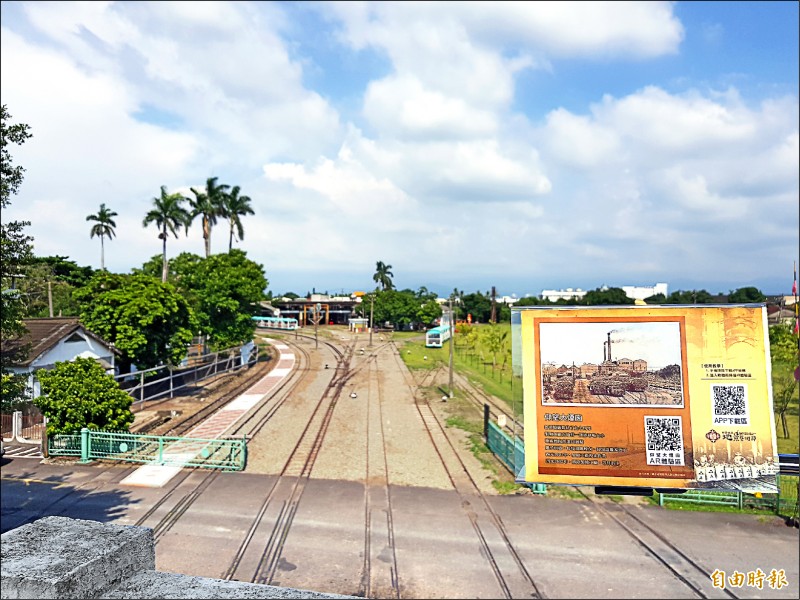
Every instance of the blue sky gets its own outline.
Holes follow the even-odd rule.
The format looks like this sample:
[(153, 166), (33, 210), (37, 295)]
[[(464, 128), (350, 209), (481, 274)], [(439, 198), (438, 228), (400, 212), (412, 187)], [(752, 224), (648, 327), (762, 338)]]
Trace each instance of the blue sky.
[[(668, 284), (671, 290), (704, 288), (714, 294), (753, 284), (768, 293), (788, 292), (799, 243), (798, 2), (562, 2), (368, 3), (2, 2), (1, 93), (14, 122), (28, 122), (34, 137), (12, 154), (27, 171), (24, 185), (2, 218), (30, 220), (37, 255), (65, 254), (80, 264), (99, 266), (100, 248), (85, 219), (104, 202), (117, 213), (117, 237), (106, 245), (106, 266), (127, 273), (161, 251), (156, 229), (140, 225), (162, 185), (187, 195), (212, 175), (250, 195), (256, 214), (244, 218), (245, 238), (235, 244), (264, 266), (272, 292), (349, 291), (371, 287), (376, 260), (390, 264), (399, 288), (426, 287), (446, 296), (453, 288), (521, 296), (552, 288)], [(204, 252), (199, 223), (185, 236), (167, 241), (168, 253)], [(212, 233), (212, 252), (227, 250), (227, 224), (221, 222)]]

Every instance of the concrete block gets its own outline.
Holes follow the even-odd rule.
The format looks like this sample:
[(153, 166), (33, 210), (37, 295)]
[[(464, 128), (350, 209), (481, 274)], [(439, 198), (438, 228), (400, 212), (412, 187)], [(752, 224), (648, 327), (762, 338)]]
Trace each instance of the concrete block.
[(266, 585), (154, 571), (138, 573), (115, 588), (102, 597), (109, 600), (181, 599), (342, 599), (354, 597)]
[(2, 580), (0, 595), (3, 599), (28, 598), (96, 598), (136, 573), (155, 569), (155, 546), (151, 528), (126, 526), (54, 516), (43, 518), (2, 534), (0, 543)]

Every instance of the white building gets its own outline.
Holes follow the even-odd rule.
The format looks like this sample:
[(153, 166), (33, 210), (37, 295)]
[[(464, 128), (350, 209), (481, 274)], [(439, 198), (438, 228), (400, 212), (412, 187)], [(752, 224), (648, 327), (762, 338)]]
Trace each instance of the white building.
[(542, 299), (546, 299), (554, 302), (560, 299), (568, 300), (573, 299), (579, 300), (585, 296), (587, 292), (579, 288), (575, 289), (571, 288), (567, 288), (566, 290), (542, 290), (540, 297)]
[(77, 357), (93, 358), (111, 375), (115, 374), (115, 350), (112, 345), (93, 333), (85, 329), (79, 322), (77, 317), (59, 317), (28, 319), (23, 321), (27, 331), (19, 340), (3, 340), (2, 353), (15, 353), (21, 348), (27, 348), (27, 353), (23, 356), (15, 356), (8, 370), (18, 374), (28, 374), (28, 388), (32, 391), (32, 397), (40, 396), (40, 385), (34, 374), (39, 369), (52, 369), (56, 362), (74, 361)]
[(653, 286), (622, 286), (622, 289), (629, 298), (636, 300), (636, 299), (643, 300), (651, 296), (658, 294), (663, 294), (666, 298), (668, 295), (668, 283), (657, 283)]

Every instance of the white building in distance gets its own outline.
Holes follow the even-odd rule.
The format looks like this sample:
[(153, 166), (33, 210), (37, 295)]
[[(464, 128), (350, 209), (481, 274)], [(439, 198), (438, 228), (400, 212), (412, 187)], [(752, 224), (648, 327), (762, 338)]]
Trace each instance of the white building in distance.
[(560, 299), (568, 300), (573, 299), (580, 300), (585, 296), (587, 292), (579, 288), (575, 289), (571, 288), (567, 288), (566, 290), (542, 290), (540, 297), (541, 299), (545, 299), (554, 302)]
[[(621, 286), (621, 288), (626, 294), (630, 298), (634, 300), (641, 300), (660, 293), (668, 296), (668, 283), (657, 283), (652, 286)], [(587, 294), (587, 290), (568, 288), (559, 290), (542, 290), (540, 298), (549, 300), (554, 302), (560, 299), (570, 300), (571, 299), (580, 300)], [(607, 290), (608, 286), (602, 286), (600, 290)]]

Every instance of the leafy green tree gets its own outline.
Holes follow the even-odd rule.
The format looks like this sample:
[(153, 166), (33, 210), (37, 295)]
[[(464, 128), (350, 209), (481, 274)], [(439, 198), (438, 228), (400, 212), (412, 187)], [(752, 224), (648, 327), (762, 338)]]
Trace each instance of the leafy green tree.
[(766, 297), (758, 288), (751, 286), (737, 289), (729, 294), (728, 299), (728, 303), (760, 303), (765, 301)]
[(196, 324), (190, 305), (170, 284), (142, 274), (126, 275), (101, 271), (95, 275), (87, 286), (75, 291), (73, 295), (80, 305), (80, 320), (87, 328), (115, 345), (122, 355), (119, 363), (121, 372), (129, 372), (131, 364), (136, 364), (140, 370), (166, 363), (178, 364), (185, 355), (187, 346), (191, 341)]
[(548, 298), (542, 299), (535, 296), (528, 296), (519, 299), (515, 304), (515, 306), (528, 306), (551, 305), (552, 303)]
[(663, 302), (663, 304), (703, 304), (714, 303), (714, 298), (710, 293), (704, 289), (699, 290), (692, 290), (686, 291), (678, 290), (671, 293), (669, 295)]
[(469, 294), (462, 294), (458, 302), (454, 302), (454, 307), (459, 318), (465, 318), (467, 314), (471, 314), (473, 322), (488, 323), (491, 317), (491, 300), (488, 294), (485, 295), (477, 291)]
[(47, 432), (50, 435), (62, 433), (75, 433), (84, 427), (95, 430), (126, 430), (134, 420), (134, 416), (130, 409), (132, 399), (103, 368), (95, 359), (78, 356), (73, 362), (57, 362), (52, 370), (41, 369), (35, 374), (41, 385), (42, 394), (34, 399), (34, 403), (48, 419)]
[(23, 268), (24, 277), (20, 281), (18, 287), (24, 307), (24, 313), (27, 318), (50, 317), (50, 300), (52, 298), (53, 316), (74, 316), (78, 314), (78, 306), (72, 297), (74, 286), (62, 280), (55, 274), (55, 270), (51, 265), (44, 262), (34, 260)]
[[(205, 258), (189, 253), (182, 253), (170, 261), (169, 282), (174, 284), (176, 290), (190, 305), (196, 317), (197, 331), (210, 337), (210, 348), (217, 350), (224, 349), (251, 340), (256, 327), (251, 317), (259, 311), (259, 302), (263, 299), (268, 283), (261, 265), (247, 258), (246, 253), (239, 249), (232, 249), (229, 253), (216, 255)], [(142, 269), (146, 272), (153, 272), (152, 258)]]
[(240, 242), (244, 237), (244, 229), (241, 220), (242, 216), (255, 214), (251, 206), (250, 207), (251, 198), (245, 195), (240, 195), (240, 186), (234, 186), (229, 193), (224, 196), (223, 209), (223, 216), (228, 219), (230, 228), (229, 237), (229, 253), (232, 248), (232, 243), (235, 235)]
[(229, 253), (211, 256), (200, 263), (196, 275), (191, 281), (192, 291), (199, 302), (198, 319), (202, 330), (211, 336), (210, 347), (219, 350), (250, 341), (255, 330), (255, 322), (251, 319), (259, 310), (259, 302), (264, 298), (264, 292), (268, 285), (263, 266), (249, 259), (244, 251), (233, 248)]
[(664, 304), (667, 298), (663, 293), (658, 293), (648, 297), (644, 299), (645, 304), (654, 305)]
[(186, 198), (179, 193), (167, 194), (167, 186), (161, 186), (161, 196), (152, 198), (154, 207), (148, 212), (143, 221), (143, 228), (154, 222), (160, 231), (158, 236), (162, 241), (162, 273), (161, 278), (162, 282), (167, 282), (168, 264), (166, 246), (169, 231), (175, 238), (179, 237), (177, 231), (181, 226), (188, 228), (190, 220), (189, 213), (182, 205)]
[(485, 326), (481, 328), (481, 332), (482, 342), (490, 353), (492, 354), (493, 368), (496, 368), (497, 360), (497, 354), (502, 352), (505, 348), (507, 344), (509, 330), (503, 327), (500, 327), (495, 324), (489, 324), (488, 328)]
[[(417, 321), (420, 305), (413, 292), (407, 291), (391, 290), (380, 291), (375, 293), (374, 312), (374, 323), (381, 324), (388, 322), (399, 328)], [(365, 302), (365, 308), (368, 315), (369, 309), (369, 302)]]
[(190, 222), (200, 215), (202, 224), (206, 259), (211, 255), (211, 236), (212, 228), (217, 222), (217, 218), (224, 216), (224, 204), (227, 191), (230, 186), (226, 184), (217, 184), (217, 177), (207, 178), (205, 189), (200, 191), (190, 188), (195, 197), (188, 199), (190, 206)]
[[(30, 223), (26, 221), (1, 221), (0, 227), (0, 338), (4, 341), (18, 339), (26, 332), (22, 321), (24, 306), (17, 285), (22, 269), (32, 256), (32, 237), (27, 235), (24, 230)], [(11, 117), (4, 103), (0, 109), (0, 207), (3, 213), (10, 204), (11, 196), (17, 193), (23, 181), (25, 168), (13, 164), (10, 148), (12, 144), (21, 145), (32, 136), (29, 132), (30, 127), (25, 123), (10, 124)], [(0, 402), (3, 412), (12, 410), (26, 398), (26, 379), (24, 375), (15, 375), (8, 368), (27, 354), (28, 349), (20, 345), (15, 352), (8, 351), (0, 353)]]
[(428, 325), (438, 318), (442, 316), (442, 308), (436, 300), (435, 298), (430, 298), (421, 305), (418, 310), (416, 316), (416, 320), (424, 325)]
[(76, 262), (68, 259), (68, 257), (55, 255), (57, 256), (33, 257), (29, 263), (46, 265), (50, 266), (55, 280), (66, 283), (73, 287), (82, 287), (87, 284), (94, 274), (94, 271), (91, 266), (78, 266)]
[(393, 290), (393, 282), (392, 280), (393, 274), (391, 270), (392, 266), (384, 263), (381, 261), (376, 261), (376, 271), (372, 279), (380, 286), (381, 290)]
[(798, 360), (798, 338), (792, 331), (791, 327), (786, 324), (780, 323), (769, 326), (769, 332), (770, 354), (773, 363), (783, 364), (797, 366)]
[(628, 297), (626, 293), (620, 288), (612, 287), (610, 288), (600, 288), (587, 292), (580, 304), (589, 306), (602, 305), (634, 305), (634, 300)]
[(107, 237), (110, 239), (114, 237), (116, 224), (112, 217), (117, 216), (117, 213), (107, 208), (105, 203), (101, 203), (98, 213), (86, 216), (86, 221), (94, 221), (95, 223), (90, 230), (90, 239), (99, 235), (101, 242), (101, 270), (105, 270), (104, 263), (104, 238)]

